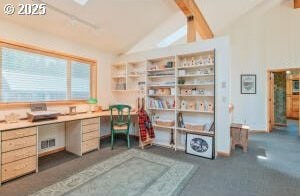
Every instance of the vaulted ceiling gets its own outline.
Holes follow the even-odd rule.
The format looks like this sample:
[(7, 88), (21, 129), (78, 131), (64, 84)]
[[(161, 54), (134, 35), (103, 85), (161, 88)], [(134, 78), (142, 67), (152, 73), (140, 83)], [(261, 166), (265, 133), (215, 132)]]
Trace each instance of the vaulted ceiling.
[[(0, 3), (1, 8), (8, 3), (16, 5), (20, 3), (26, 3), (43, 2), (47, 4), (47, 14), (44, 16), (19, 16), (15, 14), (12, 16), (8, 16), (1, 12), (0, 19), (11, 21), (25, 26), (57, 35), (72, 41), (93, 46), (104, 51), (118, 53), (126, 52), (141, 40), (148, 35), (156, 28), (180, 11), (173, 0), (88, 0), (86, 4), (82, 6), (74, 0), (1, 0)], [(259, 3), (266, 0), (195, 0), (214, 32), (219, 32), (229, 24), (254, 7)], [(80, 2), (84, 0), (76, 0)]]
[[(91, 45), (105, 51), (114, 52), (118, 53), (125, 51), (141, 39), (154, 28), (171, 15), (178, 10), (172, 0), (90, 0), (83, 6), (72, 0), (42, 0), (48, 4), (46, 16), (19, 16), (15, 14), (12, 16), (7, 16), (1, 11), (0, 19), (10, 20), (25, 26), (36, 29), (52, 33), (77, 42)], [(8, 3), (16, 5), (20, 3), (33, 3), (36, 1), (26, 0), (1, 0), (0, 5), (1, 9)], [(77, 21), (76, 18), (89, 23), (96, 27), (94, 28)]]

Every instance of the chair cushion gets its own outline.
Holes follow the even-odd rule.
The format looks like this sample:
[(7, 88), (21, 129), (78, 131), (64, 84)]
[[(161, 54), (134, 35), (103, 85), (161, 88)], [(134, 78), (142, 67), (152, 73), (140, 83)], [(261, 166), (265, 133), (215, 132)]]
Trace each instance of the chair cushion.
[(114, 127), (114, 130), (127, 130), (128, 127), (126, 123), (125, 125), (114, 125), (113, 129)]

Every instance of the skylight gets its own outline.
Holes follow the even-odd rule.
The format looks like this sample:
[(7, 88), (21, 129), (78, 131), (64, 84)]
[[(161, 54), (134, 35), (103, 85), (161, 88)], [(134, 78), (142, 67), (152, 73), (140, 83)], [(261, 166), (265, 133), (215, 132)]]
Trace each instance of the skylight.
[(82, 6), (83, 6), (89, 1), (87, 0), (74, 0), (74, 1)]
[(183, 37), (187, 34), (187, 26), (185, 25), (170, 35), (165, 38), (160, 42), (157, 45), (157, 47), (166, 47), (172, 44), (177, 41)]

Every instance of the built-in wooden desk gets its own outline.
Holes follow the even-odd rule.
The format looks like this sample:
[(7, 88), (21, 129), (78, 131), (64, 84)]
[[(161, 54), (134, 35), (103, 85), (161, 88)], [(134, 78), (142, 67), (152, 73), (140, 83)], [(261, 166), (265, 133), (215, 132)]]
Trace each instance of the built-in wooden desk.
[[(60, 116), (54, 120), (35, 122), (30, 122), (23, 120), (17, 123), (0, 123), (0, 163), (1, 167), (0, 172), (0, 184), (26, 174), (33, 172), (38, 172), (38, 130), (40, 126), (59, 123), (65, 123), (65, 134), (66, 138), (65, 145), (65, 150), (80, 156), (81, 156), (85, 153), (99, 149), (100, 143), (100, 118), (110, 116), (110, 111), (105, 111), (103, 112), (87, 113), (81, 114)], [(131, 115), (137, 115), (136, 112), (131, 112)]]

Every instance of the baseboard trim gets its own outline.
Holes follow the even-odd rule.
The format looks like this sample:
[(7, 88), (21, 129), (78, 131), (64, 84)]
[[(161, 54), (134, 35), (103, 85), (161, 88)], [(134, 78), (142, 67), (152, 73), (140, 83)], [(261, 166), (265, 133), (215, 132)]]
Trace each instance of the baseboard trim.
[(227, 152), (217, 152), (216, 155), (217, 153), (217, 157), (230, 157), (230, 151), (229, 153)]
[(279, 123), (275, 123), (275, 126), (280, 126), (285, 127), (289, 126), (287, 124)]
[(251, 130), (248, 132), (249, 134), (254, 133), (268, 133), (268, 131), (266, 130)]
[(63, 151), (67, 148), (63, 147), (59, 147), (61, 148), (57, 148), (46, 152), (44, 152), (38, 155), (38, 157), (42, 157), (52, 154)]

